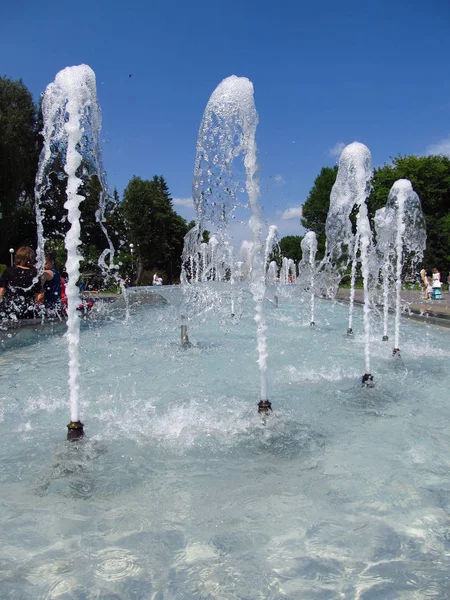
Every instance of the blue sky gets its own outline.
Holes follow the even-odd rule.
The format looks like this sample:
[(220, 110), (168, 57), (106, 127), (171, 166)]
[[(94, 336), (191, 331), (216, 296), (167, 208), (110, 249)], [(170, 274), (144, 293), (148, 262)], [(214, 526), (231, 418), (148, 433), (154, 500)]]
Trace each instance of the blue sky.
[(222, 79), (232, 74), (248, 77), (254, 84), (256, 105), (260, 119), (257, 135), (261, 173), (261, 201), (267, 221), (278, 225), (282, 235), (303, 233), (298, 220), (300, 208), (322, 166), (335, 164), (340, 146), (357, 140), (366, 144), (372, 152), (374, 167), (399, 154), (425, 154), (435, 151), (450, 154), (450, 3), (446, 0), (415, 0), (318, 2), (259, 0), (230, 0), (226, 2), (142, 1), (116, 2), (112, 0), (37, 3), (27, 0), (3, 6), (0, 27), (1, 75), (22, 79), (36, 99), (63, 67), (84, 63), (91, 65), (97, 76), (98, 96), (103, 115), (103, 152), (110, 188), (117, 187), (120, 194), (133, 174), (147, 179), (158, 173), (165, 176), (178, 211), (189, 220), (195, 216), (193, 210), (183, 205), (190, 199), (197, 133), (208, 98)]

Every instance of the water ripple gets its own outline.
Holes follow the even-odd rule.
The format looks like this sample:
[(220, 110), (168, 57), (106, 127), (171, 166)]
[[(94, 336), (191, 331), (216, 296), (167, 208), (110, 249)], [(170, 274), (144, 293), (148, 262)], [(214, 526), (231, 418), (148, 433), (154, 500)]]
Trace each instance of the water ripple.
[(94, 574), (97, 578), (113, 582), (118, 582), (129, 577), (136, 577), (141, 570), (136, 557), (126, 550), (121, 548), (109, 548), (97, 552), (92, 555), (93, 560), (96, 562), (94, 570)]

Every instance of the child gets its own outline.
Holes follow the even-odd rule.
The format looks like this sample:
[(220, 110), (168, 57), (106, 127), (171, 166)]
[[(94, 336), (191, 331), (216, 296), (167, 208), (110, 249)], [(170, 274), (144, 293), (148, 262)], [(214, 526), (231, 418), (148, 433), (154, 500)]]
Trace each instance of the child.
[(431, 276), (428, 276), (427, 281), (427, 292), (426, 299), (430, 299), (432, 295), (433, 291), (433, 280)]

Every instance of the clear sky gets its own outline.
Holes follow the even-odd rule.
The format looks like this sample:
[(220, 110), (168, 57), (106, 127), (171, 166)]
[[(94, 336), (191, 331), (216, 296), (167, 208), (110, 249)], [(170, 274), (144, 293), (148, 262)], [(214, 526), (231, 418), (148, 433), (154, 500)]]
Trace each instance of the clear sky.
[(257, 135), (261, 173), (261, 200), (268, 223), (278, 224), (281, 235), (302, 233), (298, 218), (301, 206), (322, 166), (335, 164), (341, 146), (356, 140), (365, 143), (372, 152), (374, 167), (400, 154), (450, 153), (450, 0), (310, 1), (297, 0), (151, 1), (80, 0), (76, 2), (23, 2), (8, 2), (2, 7), (0, 26), (0, 74), (24, 81), (36, 100), (63, 67), (86, 63), (96, 72), (99, 101), (103, 112), (103, 155), (110, 188), (118, 187), (120, 195), (133, 175), (148, 178), (161, 173), (167, 180), (177, 211), (190, 221), (195, 212), (186, 205), (190, 199), (197, 133), (205, 106), (215, 87), (228, 75), (247, 76), (254, 84), (256, 105), (260, 119)]

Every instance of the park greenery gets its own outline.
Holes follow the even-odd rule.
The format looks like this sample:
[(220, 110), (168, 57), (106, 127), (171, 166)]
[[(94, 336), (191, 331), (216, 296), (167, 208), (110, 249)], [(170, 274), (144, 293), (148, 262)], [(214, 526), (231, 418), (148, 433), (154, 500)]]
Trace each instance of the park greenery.
[[(103, 280), (98, 263), (99, 257), (109, 245), (105, 229), (116, 252), (114, 262), (122, 277), (128, 277), (138, 283), (150, 283), (153, 273), (156, 269), (168, 284), (179, 279), (184, 236), (192, 225), (174, 211), (168, 186), (163, 176), (154, 176), (150, 181), (133, 176), (124, 192), (122, 201), (116, 189), (105, 198), (100, 181), (88, 159), (84, 158), (76, 174), (83, 181), (78, 192), (85, 199), (80, 203), (82, 276), (98, 287)], [(21, 80), (15, 81), (3, 76), (0, 80), (0, 263), (7, 264), (10, 258), (9, 249), (25, 245), (36, 247), (37, 238), (34, 188), (40, 153), (43, 144), (40, 134), (42, 127), (42, 113), (34, 104), (31, 94)], [(45, 175), (49, 185), (44, 187), (41, 202), (46, 249), (55, 251), (57, 265), (61, 269), (65, 263), (64, 237), (69, 227), (65, 208), (67, 179), (61, 154), (55, 153)], [(103, 215), (98, 214), (100, 198), (103, 198)]]
[[(82, 181), (80, 193), (85, 198), (80, 205), (82, 228), (81, 241), (82, 273), (101, 280), (98, 259), (109, 243), (104, 232), (105, 227), (116, 251), (114, 260), (120, 274), (138, 283), (149, 283), (154, 269), (159, 271), (167, 283), (179, 280), (184, 235), (193, 226), (174, 211), (167, 182), (161, 174), (149, 179), (133, 176), (120, 199), (117, 189), (103, 199), (103, 214), (99, 220), (99, 199), (104, 196), (99, 179), (86, 159), (80, 166), (78, 174)], [(21, 80), (13, 81), (6, 77), (0, 77), (0, 264), (9, 263), (9, 249), (25, 245), (36, 246), (36, 229), (34, 188), (42, 142), (41, 136), (42, 116), (29, 91)], [(376, 210), (385, 205), (391, 187), (398, 178), (409, 179), (420, 198), (426, 220), (428, 241), (422, 265), (430, 269), (435, 266), (443, 272), (450, 269), (450, 159), (446, 156), (397, 156), (391, 162), (374, 170), (371, 193), (367, 203), (371, 220)], [(47, 248), (56, 251), (58, 266), (63, 267), (65, 254), (63, 239), (69, 226), (64, 206), (67, 180), (61, 155), (56, 154), (47, 174), (49, 185), (42, 197), (43, 222)], [(322, 167), (303, 205), (302, 226), (315, 232), (318, 238), (318, 258), (322, 257), (325, 250), (325, 225), (331, 190), (337, 176), (337, 167)], [(281, 239), (279, 250), (272, 256), (280, 263), (283, 255), (297, 261), (301, 260), (301, 236), (287, 236)]]
[[(427, 229), (427, 247), (424, 253), (422, 265), (429, 270), (436, 266), (440, 271), (448, 271), (450, 267), (450, 158), (446, 156), (412, 156), (396, 156), (391, 163), (374, 169), (371, 192), (367, 203), (373, 231), (373, 218), (376, 210), (385, 206), (390, 190), (395, 181), (402, 178), (410, 180), (421, 201)], [(331, 190), (337, 176), (337, 166), (331, 167), (324, 167), (316, 178), (303, 207), (301, 223), (307, 229), (314, 230), (318, 238), (318, 256), (323, 256), (325, 248), (325, 223), (329, 205)]]

